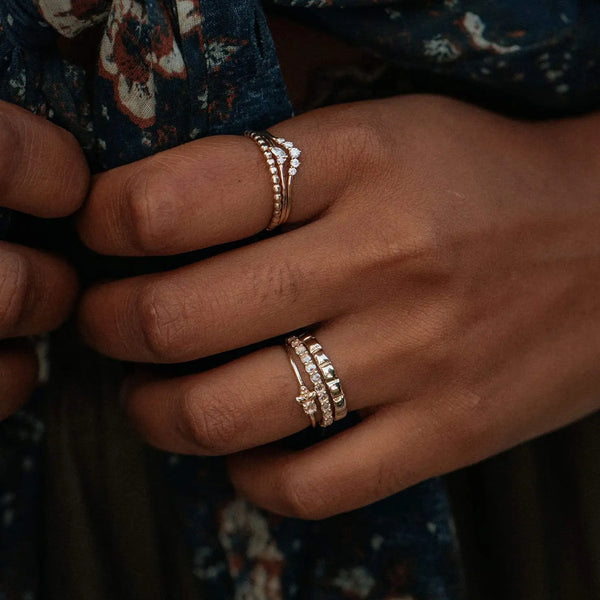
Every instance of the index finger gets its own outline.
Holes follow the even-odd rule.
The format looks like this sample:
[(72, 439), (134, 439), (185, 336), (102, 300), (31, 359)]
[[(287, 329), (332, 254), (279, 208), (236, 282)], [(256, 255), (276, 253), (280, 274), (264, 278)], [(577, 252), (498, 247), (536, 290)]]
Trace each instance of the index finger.
[[(95, 180), (88, 201), (79, 216), (78, 227), (81, 238), (92, 249), (100, 253), (129, 256), (177, 254), (243, 239), (261, 231), (268, 225), (274, 205), (274, 190), (265, 156), (255, 142), (243, 136), (213, 136), (193, 142), (98, 176)], [(299, 223), (317, 217), (340, 195), (356, 172), (354, 165), (369, 131), (364, 109), (358, 105), (315, 111), (274, 126), (273, 133), (293, 142), (302, 152), (301, 165), (293, 181), (290, 223)]]
[(0, 101), (0, 206), (46, 218), (67, 216), (77, 210), (85, 197), (89, 182), (89, 171), (82, 151), (74, 137), (68, 132), (42, 118), (14, 105)]

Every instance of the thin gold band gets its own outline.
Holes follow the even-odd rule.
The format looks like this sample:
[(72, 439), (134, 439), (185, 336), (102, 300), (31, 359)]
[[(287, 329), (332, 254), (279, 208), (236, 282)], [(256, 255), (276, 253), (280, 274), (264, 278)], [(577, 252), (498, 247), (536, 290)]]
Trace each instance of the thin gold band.
[(289, 218), (291, 210), (291, 193), (292, 181), (300, 165), (299, 157), (301, 152), (293, 143), (283, 138), (276, 137), (268, 131), (257, 132), (253, 131), (246, 131), (245, 136), (251, 139), (258, 145), (266, 160), (273, 186), (273, 210), (269, 223), (265, 230), (271, 231), (286, 223)]
[(300, 394), (296, 397), (296, 401), (301, 405), (305, 413), (309, 417), (313, 429), (316, 425), (316, 420), (317, 408), (315, 400), (316, 396), (316, 392), (311, 392), (304, 383), (300, 372), (293, 358), (293, 349), (286, 344), (286, 349), (289, 361), (295, 373), (299, 386)]

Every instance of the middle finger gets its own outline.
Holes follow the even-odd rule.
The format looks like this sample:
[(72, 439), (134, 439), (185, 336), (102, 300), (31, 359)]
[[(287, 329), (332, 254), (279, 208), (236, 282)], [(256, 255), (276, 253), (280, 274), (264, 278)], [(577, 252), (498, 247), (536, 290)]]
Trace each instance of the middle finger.
[(352, 275), (351, 243), (330, 235), (328, 217), (296, 230), (170, 272), (143, 276), (95, 286), (85, 294), (80, 306), (80, 326), (85, 339), (99, 351), (118, 359), (149, 363), (174, 363), (192, 360), (259, 342), (346, 313), (355, 298), (347, 292), (347, 282)]

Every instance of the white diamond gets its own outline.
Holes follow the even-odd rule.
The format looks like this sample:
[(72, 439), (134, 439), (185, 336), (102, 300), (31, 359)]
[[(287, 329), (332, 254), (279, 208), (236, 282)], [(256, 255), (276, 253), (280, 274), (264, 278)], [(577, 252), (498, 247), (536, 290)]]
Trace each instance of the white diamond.
[(292, 347), (296, 348), (300, 343), (298, 339), (292, 339), (291, 343)]
[(315, 372), (317, 368), (315, 364), (311, 362), (312, 363), (307, 364), (305, 368), (306, 372), (309, 373)]
[(325, 391), (325, 387), (323, 384), (319, 384), (315, 386), (315, 391), (322, 393)]
[(312, 382), (316, 383), (320, 383), (321, 381), (321, 377), (319, 374), (315, 373), (310, 378)]
[(292, 158), (297, 158), (301, 155), (301, 151), (297, 148), (296, 147), (292, 147), (289, 153)]
[(281, 148), (276, 147), (272, 148), (271, 149), (272, 154), (276, 156), (278, 158), (283, 158), (287, 159), (288, 157), (286, 151)]
[(299, 167), (300, 165), (300, 161), (296, 159), (292, 159), (290, 164), (291, 164), (292, 167)]
[(285, 141), (283, 144), (285, 147), (290, 149), (294, 147), (294, 146), (293, 142), (289, 141)]
[(303, 362), (301, 363), (307, 364), (313, 361), (312, 360), (311, 355), (307, 354), (306, 355), (302, 357), (301, 361)]
[(293, 168), (293, 167), (289, 169), (289, 175), (294, 176), (297, 172), (296, 168)]
[(282, 144), (285, 143), (286, 140), (283, 138), (276, 138), (276, 140), (277, 142)]

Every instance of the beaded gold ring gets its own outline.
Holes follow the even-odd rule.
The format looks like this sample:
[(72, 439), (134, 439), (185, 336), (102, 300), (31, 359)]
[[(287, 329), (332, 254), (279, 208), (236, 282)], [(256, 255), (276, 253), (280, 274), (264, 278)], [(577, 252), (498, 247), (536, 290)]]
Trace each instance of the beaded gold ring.
[(268, 131), (257, 132), (253, 131), (246, 131), (244, 135), (255, 142), (265, 157), (273, 188), (273, 210), (269, 223), (265, 229), (270, 232), (288, 221), (291, 210), (291, 190), (293, 177), (297, 174), (300, 163), (299, 159), (301, 152), (292, 142), (280, 137), (276, 137)]

